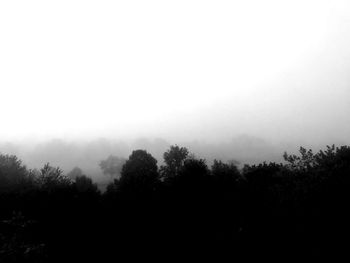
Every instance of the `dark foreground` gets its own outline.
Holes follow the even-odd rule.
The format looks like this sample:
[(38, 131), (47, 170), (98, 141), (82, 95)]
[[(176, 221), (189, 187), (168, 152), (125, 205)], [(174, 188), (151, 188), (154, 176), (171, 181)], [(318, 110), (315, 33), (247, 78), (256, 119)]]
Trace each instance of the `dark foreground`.
[(217, 161), (209, 168), (205, 162), (190, 155), (186, 149), (175, 146), (164, 154), (165, 163), (161, 168), (150, 154), (142, 150), (134, 151), (124, 165), (119, 179), (109, 185), (106, 192), (101, 194), (89, 178), (82, 176), (72, 181), (62, 175), (59, 169), (47, 165), (39, 171), (29, 171), (14, 156), (0, 155), (0, 262), (59, 262), (95, 260), (99, 262), (111, 262), (123, 259), (162, 260), (211, 259), (217, 261), (224, 259), (236, 260), (247, 259), (272, 259), (280, 261), (310, 259), (334, 259), (347, 256), (350, 243), (350, 147), (330, 148), (315, 154), (302, 148), (298, 156), (284, 155), (286, 162), (282, 164), (271, 163), (245, 167), (240, 170), (233, 164), (227, 164)]

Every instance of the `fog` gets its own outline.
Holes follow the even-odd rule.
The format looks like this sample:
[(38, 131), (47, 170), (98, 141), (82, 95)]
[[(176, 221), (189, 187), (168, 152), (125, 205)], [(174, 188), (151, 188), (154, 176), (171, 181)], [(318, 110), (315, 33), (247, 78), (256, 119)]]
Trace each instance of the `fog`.
[(279, 160), (284, 150), (296, 151), (300, 145), (317, 148), (330, 144), (350, 144), (350, 132), (350, 5), (347, 0), (312, 1), (308, 0), (298, 1), (124, 1), (1, 1), (0, 6), (0, 72), (1, 152), (18, 154), (31, 168), (49, 160), (67, 170), (79, 165), (93, 174), (99, 173), (98, 161), (112, 154), (127, 157), (131, 150), (138, 147), (146, 148), (160, 159), (163, 151), (172, 143), (183, 144), (196, 154), (210, 160), (215, 157), (228, 160), (235, 159), (242, 163), (266, 160)]

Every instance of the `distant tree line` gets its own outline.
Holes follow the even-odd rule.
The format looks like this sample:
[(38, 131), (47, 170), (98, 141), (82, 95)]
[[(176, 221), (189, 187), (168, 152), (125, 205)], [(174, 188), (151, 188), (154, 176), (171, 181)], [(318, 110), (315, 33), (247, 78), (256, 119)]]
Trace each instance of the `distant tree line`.
[(346, 255), (349, 243), (342, 240), (350, 235), (350, 146), (330, 146), (316, 153), (301, 147), (298, 155), (284, 154), (285, 163), (263, 163), (255, 165), (245, 165), (241, 170), (232, 162), (227, 163), (217, 160), (209, 167), (204, 159), (197, 158), (187, 148), (173, 145), (163, 154), (164, 164), (159, 167), (155, 158), (145, 150), (134, 150), (126, 160), (113, 156), (100, 163), (102, 169), (114, 179), (103, 194), (99, 191), (96, 184), (77, 167), (65, 176), (60, 168), (47, 164), (39, 170), (27, 169), (17, 157), (12, 155), (0, 155), (0, 262), (61, 262), (69, 259), (82, 261), (94, 259), (102, 262), (110, 258), (118, 259), (124, 256), (134, 259), (160, 259), (167, 261), (171, 259), (210, 258), (217, 260), (224, 257), (232, 259), (290, 259), (297, 260), (301, 258), (316, 259)]

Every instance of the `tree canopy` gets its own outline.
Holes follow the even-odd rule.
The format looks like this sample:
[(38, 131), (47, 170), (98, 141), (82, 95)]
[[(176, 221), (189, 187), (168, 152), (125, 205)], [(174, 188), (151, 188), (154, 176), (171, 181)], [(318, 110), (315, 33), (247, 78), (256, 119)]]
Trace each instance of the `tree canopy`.
[(178, 145), (175, 145), (171, 146), (163, 155), (165, 165), (161, 166), (160, 171), (162, 178), (166, 180), (174, 177), (178, 175), (180, 171), (183, 166), (185, 161), (188, 157), (189, 153), (188, 149), (184, 147), (179, 147)]
[(156, 186), (159, 180), (159, 176), (157, 164), (157, 161), (151, 154), (144, 150), (134, 150), (128, 159), (123, 166), (120, 179), (118, 181), (118, 188), (122, 191), (130, 191), (141, 192), (153, 190)]

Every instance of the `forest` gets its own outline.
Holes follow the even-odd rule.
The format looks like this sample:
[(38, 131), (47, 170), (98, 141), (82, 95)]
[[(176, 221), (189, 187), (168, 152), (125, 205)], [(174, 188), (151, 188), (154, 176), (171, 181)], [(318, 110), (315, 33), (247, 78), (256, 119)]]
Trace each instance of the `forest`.
[(212, 165), (194, 155), (185, 147), (173, 145), (163, 154), (162, 164), (148, 152), (142, 149), (134, 150), (126, 160), (119, 160), (118, 167), (111, 167), (112, 157), (99, 163), (106, 174), (113, 174), (115, 169), (120, 170), (118, 176), (112, 177), (105, 191), (101, 191), (93, 180), (77, 168), (68, 174), (48, 163), (38, 170), (28, 169), (16, 155), (0, 154), (0, 262), (55, 262), (96, 260), (98, 262), (117, 261), (122, 258), (146, 260), (159, 260), (211, 259), (215, 260), (264, 259), (289, 260), (334, 258), (347, 255), (350, 228), (349, 220), (350, 196), (350, 147), (333, 145), (317, 152), (301, 147), (297, 155), (284, 153), (282, 163), (266, 162), (238, 167), (236, 163), (214, 160)]

